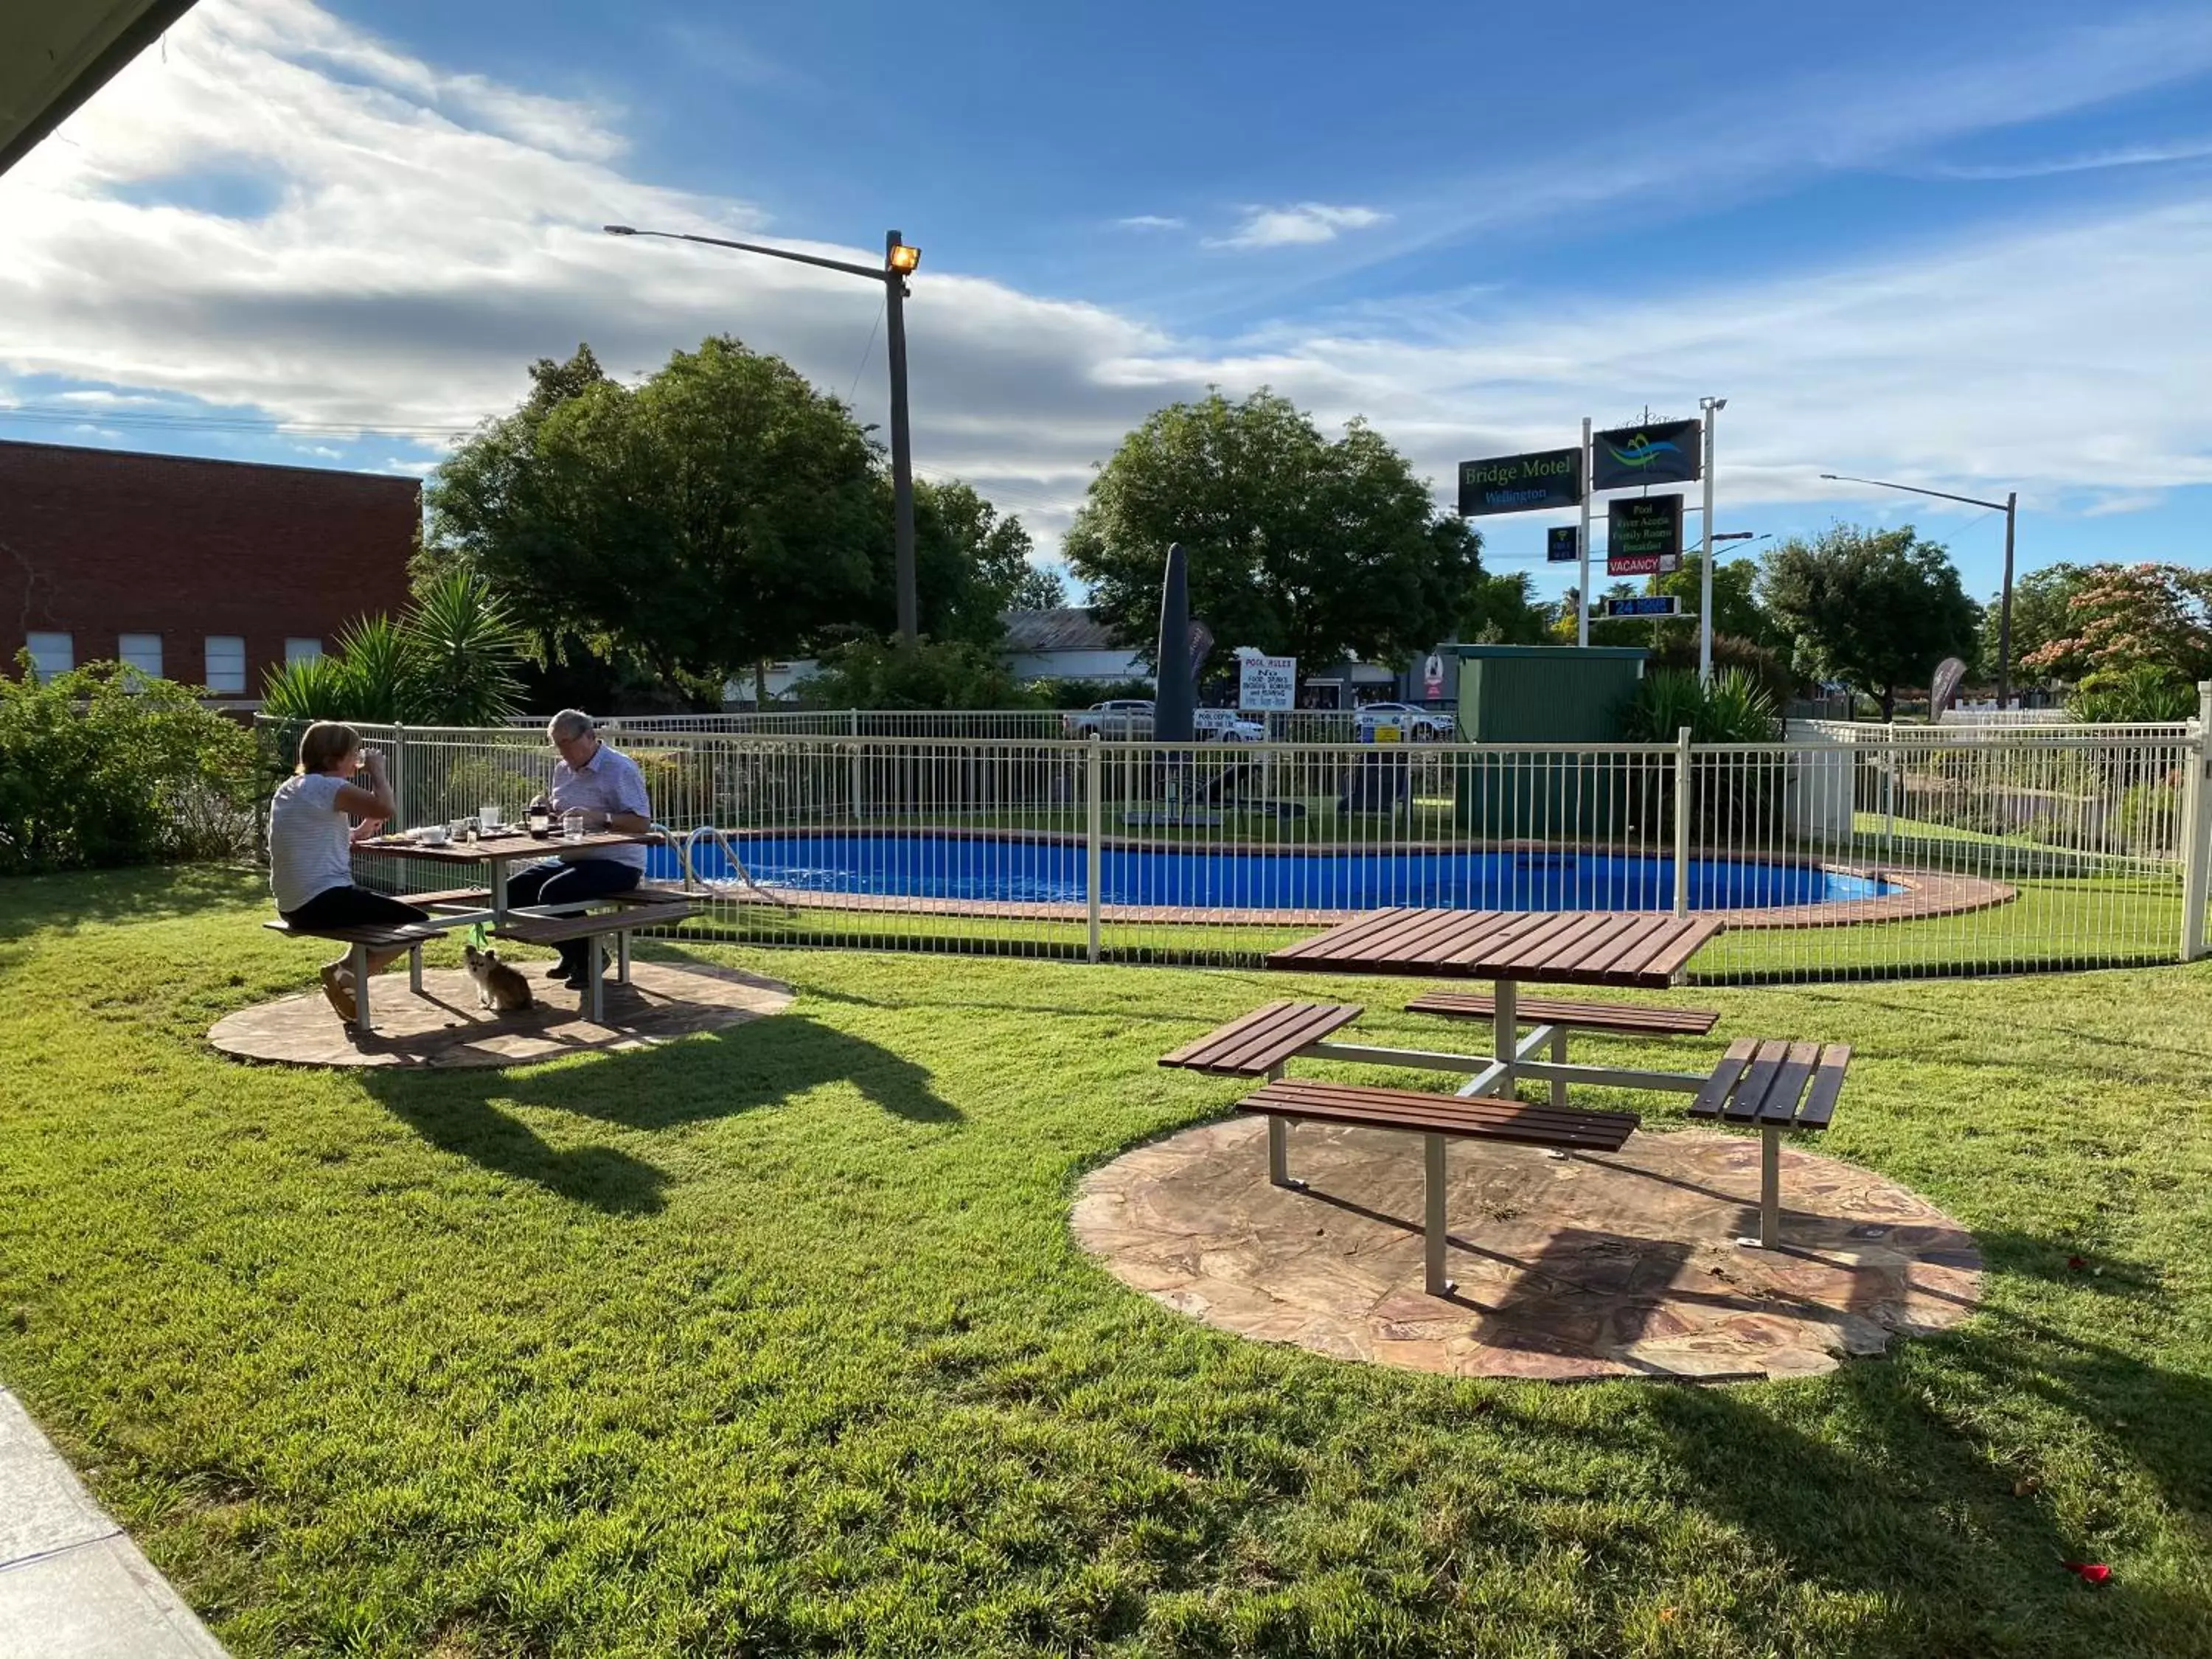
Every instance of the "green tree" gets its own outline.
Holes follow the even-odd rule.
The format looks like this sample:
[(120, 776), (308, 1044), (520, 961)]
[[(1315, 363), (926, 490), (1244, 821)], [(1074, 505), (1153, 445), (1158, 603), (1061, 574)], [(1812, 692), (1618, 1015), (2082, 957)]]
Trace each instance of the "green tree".
[(2186, 686), (2212, 675), (2212, 573), (2172, 564), (2106, 562), (2078, 571), (2078, 580), (2067, 585), (2065, 618), (2051, 636), (2019, 658), (2024, 668), (2067, 681), (2084, 681), (2094, 676), (2112, 676), (2140, 667), (2153, 669)]
[(1069, 596), (1066, 585), (1058, 573), (1048, 568), (1032, 565), (1027, 568), (1016, 585), (1009, 608), (1022, 611), (1040, 611), (1066, 608)]
[(1927, 683), (1944, 657), (1973, 653), (1980, 623), (1980, 608), (1963, 590), (1958, 570), (1942, 545), (1920, 539), (1911, 526), (1878, 532), (1838, 523), (1809, 542), (1795, 538), (1769, 553), (1759, 573), (1759, 597), (1778, 625), (1795, 640), (1793, 665), (1801, 674), (1844, 682), (1879, 699), (1885, 720), (1893, 717), (1899, 689)]
[[(2015, 681), (2027, 678), (2021, 672), (2028, 657), (2072, 632), (2072, 601), (2087, 580), (2089, 572), (2085, 567), (2062, 562), (2027, 573), (2015, 582), (2011, 633), (2011, 660)], [(2002, 595), (1993, 594), (1985, 606), (1978, 660), (1992, 674), (1998, 659)]]
[(1492, 573), (1476, 571), (1469, 585), (1467, 599), (1457, 624), (1459, 636), (1471, 643), (1533, 644), (1550, 642), (1553, 606), (1534, 599), (1533, 580), (1528, 572)]
[(1091, 586), (1091, 606), (1123, 637), (1150, 641), (1155, 635), (1163, 562), (1169, 544), (1181, 541), (1189, 555), (1192, 615), (1208, 623), (1218, 640), (1323, 665), (1346, 654), (1386, 659), (1426, 647), (1453, 629), (1479, 568), (1479, 538), (1461, 520), (1437, 513), (1427, 488), (1381, 435), (1357, 419), (1333, 442), (1288, 400), (1264, 389), (1235, 404), (1214, 391), (1201, 401), (1161, 409), (1127, 437), (1094, 481), (1065, 543), (1069, 567)]
[[(428, 569), (459, 565), (482, 574), (526, 635), (540, 667), (604, 662), (618, 685), (634, 665), (676, 698), (717, 702), (723, 684), (769, 660), (892, 629), (895, 621), (891, 494), (880, 452), (840, 400), (814, 389), (781, 360), (718, 337), (681, 353), (634, 389), (605, 378), (586, 345), (566, 362), (541, 360), (531, 368), (532, 390), (514, 413), (483, 428), (443, 465), (429, 490)], [(925, 631), (991, 643), (1027, 567), (1030, 538), (1017, 519), (1002, 517), (969, 486), (956, 481), (916, 484), (916, 586)]]
[(1012, 678), (996, 652), (970, 641), (922, 641), (912, 649), (860, 639), (832, 647), (823, 654), (818, 672), (799, 683), (799, 690), (809, 702), (827, 708), (884, 709), (1003, 709), (1036, 706), (1037, 699)]

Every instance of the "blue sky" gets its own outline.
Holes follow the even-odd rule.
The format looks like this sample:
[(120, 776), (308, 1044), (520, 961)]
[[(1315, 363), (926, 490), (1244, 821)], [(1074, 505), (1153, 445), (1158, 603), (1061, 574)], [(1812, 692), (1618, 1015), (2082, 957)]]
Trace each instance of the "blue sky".
[[(871, 258), (892, 225), (925, 249), (910, 311), (917, 462), (928, 474), (966, 476), (1031, 525), (1048, 557), (1094, 465), (1151, 408), (1204, 390), (1274, 385), (1330, 425), (1364, 414), (1447, 494), (1457, 459), (1570, 443), (1583, 414), (1607, 422), (1722, 394), (1721, 526), (1784, 537), (1844, 519), (1915, 522), (1953, 547), (1977, 592), (1996, 586), (2000, 518), (1819, 481), (1825, 470), (2023, 501), (2020, 559), (2211, 558), (2212, 438), (2203, 423), (2212, 356), (2212, 12), (2199, 5), (1862, 4), (1843, 15), (1759, 4), (1676, 8), (1618, 48), (1556, 7), (811, 4), (806, 7), (207, 0), (0, 185), (0, 435), (422, 472), (470, 422), (512, 405), (529, 360), (589, 339), (617, 373), (639, 373), (714, 329), (778, 351), (875, 419), (885, 397), (876, 298), (864, 285), (726, 254), (600, 237), (606, 219), (746, 235)], [(1483, 521), (1493, 565), (1531, 568), (1549, 519), (1528, 514)]]

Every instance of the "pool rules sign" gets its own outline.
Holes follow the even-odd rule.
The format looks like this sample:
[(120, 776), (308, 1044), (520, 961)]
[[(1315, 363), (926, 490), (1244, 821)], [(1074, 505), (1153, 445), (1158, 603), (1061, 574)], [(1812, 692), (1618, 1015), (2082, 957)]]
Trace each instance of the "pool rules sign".
[(1268, 656), (1255, 653), (1239, 654), (1239, 710), (1251, 712), (1287, 711), (1294, 708), (1297, 678), (1295, 657)]

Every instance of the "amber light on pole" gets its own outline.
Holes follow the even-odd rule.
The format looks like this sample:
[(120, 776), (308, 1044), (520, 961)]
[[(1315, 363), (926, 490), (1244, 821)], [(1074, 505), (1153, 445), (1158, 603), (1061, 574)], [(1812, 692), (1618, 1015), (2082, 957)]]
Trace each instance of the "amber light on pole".
[(611, 223), (602, 228), (609, 235), (676, 240), (749, 252), (864, 277), (884, 285), (890, 388), (897, 631), (901, 645), (913, 645), (918, 638), (918, 603), (915, 579), (915, 535), (903, 304), (908, 293), (904, 279), (919, 267), (921, 250), (906, 243), (896, 229), (886, 233), (884, 264), (873, 267), (769, 246), (688, 234), (647, 230)]

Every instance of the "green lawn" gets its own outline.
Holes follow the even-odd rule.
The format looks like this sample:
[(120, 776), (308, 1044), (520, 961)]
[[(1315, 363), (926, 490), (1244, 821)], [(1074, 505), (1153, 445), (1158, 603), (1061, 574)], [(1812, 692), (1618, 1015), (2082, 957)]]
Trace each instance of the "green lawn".
[[(1413, 1036), (1391, 987), (1219, 971), (696, 945), (798, 983), (793, 1012), (719, 1036), (514, 1073), (387, 1078), (239, 1066), (204, 1046), (214, 1018), (308, 982), (311, 952), (265, 933), (251, 877), (164, 872), (0, 884), (0, 1374), (240, 1655), (971, 1654), (2212, 1656), (2212, 970), (2168, 969), (2015, 981), (1699, 990), (1734, 1031), (1847, 1039), (1860, 1055), (1828, 1151), (1912, 1183), (1974, 1228), (1991, 1263), (1986, 1309), (1958, 1330), (1820, 1380), (1726, 1388), (1455, 1382), (1336, 1362), (1212, 1333), (1121, 1286), (1071, 1244), (1065, 1216), (1077, 1176), (1132, 1143), (1218, 1114), (1237, 1089), (1152, 1063), (1203, 1025), (1293, 988), (1374, 1004), (1364, 1030)], [(2061, 1559), (2108, 1562), (2113, 1583), (2087, 1589)], [(1656, 1131), (1678, 1121), (1680, 1097), (1637, 1097)]]

